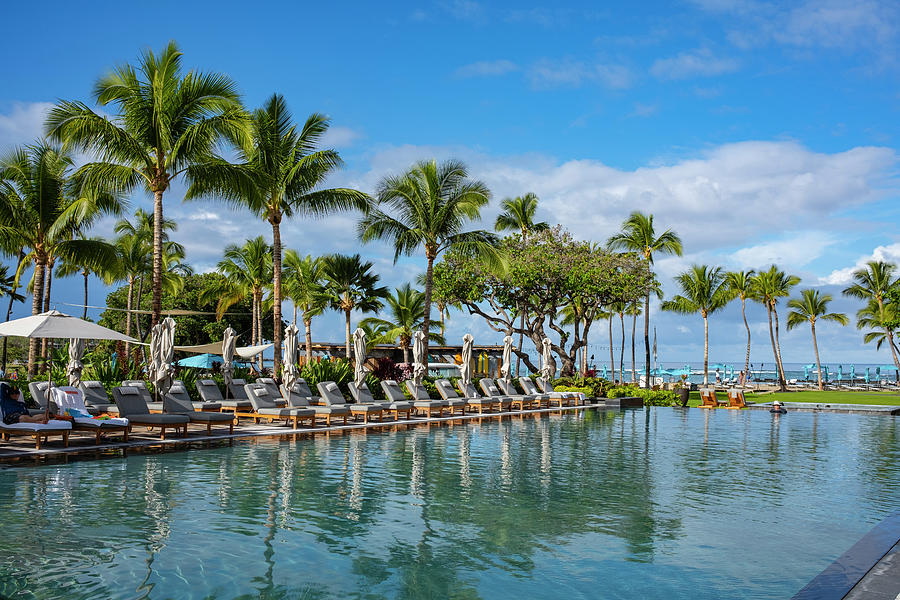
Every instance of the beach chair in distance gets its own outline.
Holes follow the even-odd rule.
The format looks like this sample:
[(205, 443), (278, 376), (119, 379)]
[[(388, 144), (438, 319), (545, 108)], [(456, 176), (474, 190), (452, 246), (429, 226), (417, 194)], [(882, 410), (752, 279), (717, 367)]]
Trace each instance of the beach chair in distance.
[(728, 405), (724, 408), (733, 409), (741, 409), (746, 407), (743, 390), (733, 388), (728, 390)]
[(218, 403), (222, 412), (248, 411), (252, 409), (252, 403), (247, 399), (239, 400), (231, 398), (226, 400), (223, 396), (216, 382), (210, 379), (205, 379), (196, 381), (196, 387), (201, 398), (206, 403)]
[(543, 408), (550, 408), (550, 397), (548, 394), (538, 393), (533, 394), (528, 392), (521, 394), (516, 390), (511, 380), (507, 380), (500, 378), (495, 381), (502, 394), (512, 397), (521, 396), (532, 403), (532, 407)]
[(517, 408), (521, 411), (526, 409), (526, 404), (531, 405), (533, 400), (522, 395), (510, 396), (503, 394), (491, 378), (483, 378), (479, 380), (479, 384), (485, 396), (492, 398), (508, 398), (511, 408)]
[[(573, 400), (567, 393), (551, 392), (545, 394), (549, 408), (555, 403), (561, 408), (561, 407), (570, 405)], [(531, 395), (540, 395), (541, 393), (538, 389), (534, 381), (529, 376), (520, 376), (519, 379), (520, 384), (525, 393)]]
[(183, 415), (151, 413), (137, 387), (131, 386), (120, 386), (113, 388), (113, 397), (116, 403), (119, 416), (127, 418), (129, 423), (129, 432), (133, 431), (135, 425), (147, 426), (149, 430), (155, 427), (160, 428), (160, 439), (165, 441), (166, 429), (182, 430), (182, 437), (186, 437), (189, 418)]
[(259, 377), (255, 383), (264, 385), (269, 392), (270, 398), (275, 401), (276, 405), (280, 407), (284, 407), (287, 406), (287, 401), (283, 397), (282, 392), (279, 386), (273, 378), (265, 377)]
[(464, 386), (462, 380), (457, 380), (457, 388), (462, 396), (468, 400), (477, 399), (490, 400), (499, 411), (509, 410), (511, 406), (511, 400), (507, 397), (484, 397), (479, 394), (474, 384), (470, 382)]
[(451, 417), (454, 413), (458, 409), (464, 416), (467, 402), (464, 398), (442, 399), (432, 398), (426, 387), (422, 384), (416, 385), (414, 381), (411, 379), (405, 381), (407, 390), (416, 402), (442, 402), (442, 412), (448, 412)]
[(325, 402), (326, 406), (342, 406), (349, 407), (352, 417), (356, 418), (362, 415), (364, 423), (368, 423), (372, 417), (377, 416), (380, 422), (383, 418), (384, 408), (379, 404), (348, 404), (338, 386), (336, 382), (330, 381), (318, 382), (317, 387), (321, 399)]
[(288, 391), (283, 384), (281, 387), (282, 394), (287, 400), (288, 406), (292, 408), (308, 408), (314, 410), (317, 417), (324, 418), (326, 426), (330, 426), (332, 418), (341, 418), (344, 425), (347, 425), (347, 419), (351, 414), (348, 406), (327, 406), (320, 403), (320, 398), (311, 394), (308, 386), (305, 381), (298, 381), (294, 385), (292, 390)]
[(296, 408), (278, 407), (270, 396), (267, 388), (261, 384), (245, 384), (245, 394), (252, 406), (252, 410), (242, 409), (235, 410), (234, 415), (236, 419), (242, 417), (253, 418), (255, 423), (259, 423), (260, 419), (267, 419), (270, 423), (274, 420), (284, 419), (287, 424), (293, 422), (293, 427), (296, 429), (301, 421), (309, 421), (311, 427), (315, 427), (315, 411), (309, 408)]
[(190, 423), (206, 424), (207, 435), (211, 435), (212, 424), (227, 424), (229, 428), (229, 434), (233, 434), (236, 417), (232, 414), (220, 412), (206, 411), (197, 411), (194, 405), (183, 386), (173, 386), (163, 399), (163, 414), (170, 414), (183, 415), (189, 418)]
[(114, 404), (109, 397), (105, 388), (101, 382), (97, 381), (88, 381), (82, 380), (79, 387), (82, 391), (85, 405), (90, 414), (95, 415), (106, 413)]
[(163, 404), (162, 399), (155, 401), (146, 384), (143, 380), (126, 380), (121, 382), (121, 386), (129, 386), (138, 389), (140, 395), (146, 404), (148, 409), (152, 413), (163, 413)]
[(95, 435), (95, 443), (99, 445), (103, 434), (116, 432), (122, 434), (124, 443), (128, 441), (129, 422), (127, 418), (120, 418), (98, 419), (89, 414), (85, 405), (83, 392), (79, 388), (65, 386), (51, 388), (52, 401), (60, 415), (69, 415), (72, 419), (72, 431), (79, 431), (88, 432)]
[(182, 402), (186, 402), (192, 406), (194, 410), (205, 412), (221, 412), (221, 404), (216, 402), (203, 402), (205, 401), (196, 402), (192, 400), (186, 386), (181, 380), (174, 380), (167, 394), (174, 397)]
[(701, 403), (699, 406), (701, 408), (718, 408), (719, 404), (716, 395), (715, 389), (709, 388), (700, 389)]
[(493, 407), (497, 406), (497, 402), (493, 399), (480, 397), (464, 398), (459, 395), (453, 387), (450, 381), (446, 379), (440, 379), (435, 381), (435, 385), (443, 400), (450, 402), (460, 400), (464, 401), (469, 409), (473, 410), (477, 409), (478, 414), (483, 414), (486, 409), (489, 413)]
[(573, 401), (576, 406), (580, 405), (582, 402), (582, 394), (575, 392), (556, 392), (553, 385), (549, 381), (542, 377), (538, 377), (535, 381), (540, 391), (544, 393), (558, 394)]
[[(436, 411), (438, 416), (441, 417), (446, 406), (444, 402), (440, 400), (426, 399), (416, 399), (415, 396), (412, 402), (413, 408), (417, 414), (422, 413), (429, 417), (433, 416)], [(397, 381), (392, 380), (384, 380), (380, 383), (388, 401), (395, 402), (408, 401)]]
[(400, 414), (404, 414), (406, 419), (410, 419), (413, 408), (412, 403), (408, 401), (386, 402), (380, 402), (375, 400), (371, 392), (365, 383), (358, 387), (352, 380), (348, 385), (350, 392), (357, 404), (380, 404), (384, 410), (393, 413), (395, 420), (400, 420)]

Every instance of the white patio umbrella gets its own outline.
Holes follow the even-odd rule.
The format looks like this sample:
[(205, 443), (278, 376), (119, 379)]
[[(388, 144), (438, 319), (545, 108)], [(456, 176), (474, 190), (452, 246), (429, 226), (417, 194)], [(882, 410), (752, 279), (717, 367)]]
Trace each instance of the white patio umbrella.
[(513, 338), (510, 336), (504, 336), (503, 341), (504, 345), (502, 357), (501, 374), (502, 378), (507, 381), (511, 381), (512, 355)]
[(227, 327), (223, 334), (222, 351), (223, 363), (221, 371), (225, 382), (226, 394), (226, 399), (230, 392), (230, 386), (233, 381), (234, 366), (233, 365), (233, 357), (235, 353), (236, 341), (237, 336), (232, 327)]
[[(54, 310), (0, 324), (0, 337), (15, 337), (56, 339), (75, 338), (80, 340), (89, 339), (100, 339), (122, 341), (136, 343), (138, 340), (94, 323), (64, 314)], [(50, 357), (50, 371), (52, 374), (52, 351)], [(45, 413), (49, 416), (49, 401)], [(46, 396), (50, 397), (50, 388)], [(49, 382), (52, 388), (52, 377)]]
[(366, 355), (366, 332), (358, 327), (353, 334), (353, 347), (355, 358), (354, 381), (358, 389), (365, 381), (366, 375), (365, 365)]
[(542, 341), (542, 362), (543, 362), (541, 370), (542, 377), (547, 381), (549, 381), (555, 373), (554, 372), (552, 353), (552, 344), (549, 338), (544, 337)]
[(68, 357), (68, 362), (66, 370), (69, 385), (73, 387), (78, 387), (81, 382), (81, 377), (83, 366), (81, 359), (84, 352), (85, 343), (83, 339), (73, 338), (69, 340)]
[(471, 366), (474, 339), (472, 335), (467, 333), (463, 337), (463, 342), (461, 354), (462, 363), (460, 366), (460, 376), (463, 386), (466, 387), (471, 383), (471, 377), (472, 373)]
[(423, 378), (427, 371), (425, 352), (425, 334), (421, 331), (416, 331), (413, 340), (413, 380), (416, 385), (421, 385)]
[(174, 337), (175, 321), (170, 317), (166, 317), (163, 321), (155, 326), (152, 331), (150, 347), (152, 378), (156, 388), (157, 395), (168, 392), (172, 384), (174, 376), (173, 358), (174, 354)]
[(282, 376), (284, 385), (286, 389), (291, 390), (299, 377), (300, 373), (296, 363), (298, 346), (297, 340), (298, 330), (295, 325), (289, 324), (285, 329), (283, 352), (283, 372)]

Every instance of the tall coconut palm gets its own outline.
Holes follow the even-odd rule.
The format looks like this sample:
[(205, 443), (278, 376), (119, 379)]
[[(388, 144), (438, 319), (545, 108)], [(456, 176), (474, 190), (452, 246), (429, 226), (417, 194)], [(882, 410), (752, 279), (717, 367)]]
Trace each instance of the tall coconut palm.
[(96, 112), (82, 102), (62, 101), (50, 111), (46, 123), (48, 135), (82, 151), (95, 153), (98, 160), (85, 165), (80, 171), (87, 179), (112, 184), (117, 190), (128, 191), (142, 185), (154, 198), (152, 324), (158, 323), (161, 309), (163, 262), (163, 198), (173, 181), (184, 175), (189, 166), (207, 160), (221, 140), (229, 140), (240, 146), (247, 144), (248, 118), (240, 103), (236, 86), (229, 78), (221, 74), (192, 71), (184, 74), (182, 68), (182, 51), (171, 41), (159, 55), (147, 49), (141, 56), (137, 65), (121, 65), (98, 80), (94, 88), (94, 100), (101, 106), (115, 106), (119, 113), (110, 118)]
[[(857, 313), (868, 323), (873, 323), (872, 319), (879, 321), (885, 314), (886, 297), (889, 291), (900, 287), (900, 279), (895, 276), (897, 269), (897, 264), (881, 261), (869, 261), (864, 269), (857, 270), (852, 274), (855, 283), (843, 290), (843, 294), (870, 302), (874, 302), (879, 310), (873, 312), (868, 306)], [(900, 362), (894, 340), (894, 330), (890, 327), (880, 327), (891, 349), (895, 365), (900, 371)], [(872, 325), (864, 325), (861, 329)], [(890, 325), (886, 321), (883, 325)]]
[(379, 311), (383, 305), (382, 301), (387, 295), (387, 287), (377, 286), (380, 278), (377, 274), (370, 272), (374, 264), (369, 261), (363, 262), (359, 254), (350, 256), (335, 254), (324, 257), (323, 264), (323, 274), (332, 309), (341, 311), (345, 314), (346, 357), (351, 358), (351, 311), (356, 310), (364, 313)]
[[(19, 277), (15, 275), (18, 271), (25, 259), (25, 253), (23, 249), (19, 249), (10, 253), (18, 255), (16, 269), (13, 275), (7, 275), (8, 271), (7, 267), (4, 265), (0, 267), (2, 275), (0, 278), (0, 287), (5, 295), (9, 295), (9, 301), (5, 321), (10, 320), (15, 302), (24, 302), (25, 297), (17, 292), (20, 285)], [(3, 337), (2, 348), (2, 359), (0, 359), (1, 369), (5, 374), (7, 365), (7, 337)]]
[(725, 276), (725, 281), (734, 298), (740, 298), (742, 314), (747, 336), (747, 343), (744, 372), (745, 374), (749, 373), (751, 345), (751, 330), (748, 323), (746, 315), (746, 301), (750, 298), (753, 291), (753, 282), (755, 271), (751, 269), (746, 271), (727, 272)]
[[(89, 281), (90, 274), (98, 275), (99, 273), (94, 271), (91, 267), (84, 265), (72, 260), (71, 258), (66, 258), (56, 267), (56, 277), (63, 278), (79, 275), (83, 276), (83, 311), (82, 318), (87, 319)], [(97, 241), (104, 241), (102, 238), (95, 236), (88, 238)]]
[[(539, 200), (536, 194), (530, 192), (522, 196), (511, 198), (506, 198), (501, 201), (501, 212), (496, 218), (494, 227), (496, 232), (516, 231), (521, 234), (523, 244), (527, 243), (527, 236), (530, 231), (543, 231), (549, 229), (549, 224), (545, 222), (535, 222), (534, 218)], [(524, 311), (520, 311), (520, 326), (523, 330), (526, 316)], [(519, 351), (522, 351), (524, 336), (523, 332), (520, 332), (518, 346)], [(521, 356), (517, 353), (516, 362), (516, 373), (519, 375)]]
[(876, 300), (871, 300), (864, 308), (857, 312), (857, 329), (861, 330), (868, 329), (863, 339), (865, 343), (876, 342), (876, 349), (880, 350), (882, 345), (886, 343), (892, 355), (893, 360), (898, 369), (898, 377), (900, 377), (900, 357), (894, 337), (896, 331), (894, 327), (900, 316), (900, 307), (892, 302), (879, 305)]
[(710, 267), (706, 265), (694, 265), (690, 270), (679, 275), (675, 279), (681, 289), (682, 293), (662, 303), (662, 310), (686, 314), (699, 313), (704, 322), (704, 384), (708, 384), (708, 357), (709, 351), (708, 330), (708, 320), (709, 316), (725, 307), (732, 297), (729, 289), (725, 281), (725, 275), (723, 269), (719, 267)]
[[(329, 175), (342, 165), (340, 155), (332, 149), (317, 149), (331, 122), (326, 116), (316, 113), (309, 115), (301, 129), (297, 127), (283, 97), (274, 93), (261, 108), (252, 112), (250, 126), (251, 144), (240, 152), (236, 164), (218, 158), (188, 168), (193, 182), (185, 198), (213, 197), (246, 208), (271, 225), (273, 236), (273, 317), (276, 331), (280, 330), (282, 307), (282, 267), (283, 253), (280, 227), (284, 219), (296, 216), (322, 216), (339, 211), (367, 208), (368, 196), (359, 191), (342, 188), (325, 189), (321, 187)], [(280, 372), (281, 352), (281, 337), (276, 335), (274, 341), (274, 372)]]
[[(682, 242), (678, 235), (670, 229), (657, 236), (654, 226), (652, 214), (646, 215), (639, 211), (633, 211), (623, 224), (621, 233), (612, 236), (608, 241), (608, 246), (613, 249), (623, 250), (638, 253), (647, 261), (648, 278), (652, 280), (652, 267), (655, 255), (664, 254), (682, 255)], [(650, 372), (651, 365), (649, 327), (649, 305), (651, 292), (649, 289), (645, 298), (644, 311), (645, 369), (645, 385), (649, 388), (651, 383)]]
[(302, 258), (296, 251), (289, 249), (285, 251), (283, 287), (285, 296), (291, 300), (294, 306), (294, 323), (296, 324), (298, 310), (300, 312), (305, 328), (306, 361), (310, 362), (312, 358), (312, 345), (311, 328), (312, 318), (321, 314), (328, 305), (330, 299), (325, 289), (322, 259), (308, 255)]
[(242, 246), (230, 244), (225, 247), (222, 258), (217, 265), (217, 271), (225, 277), (220, 283), (207, 289), (201, 296), (200, 301), (205, 302), (217, 301), (216, 318), (221, 319), (226, 311), (235, 304), (250, 296), (252, 309), (252, 321), (251, 344), (262, 344), (262, 327), (263, 297), (266, 289), (272, 284), (272, 256), (271, 249), (262, 236), (247, 240)]
[[(49, 294), (45, 294), (45, 280), (54, 259), (59, 258), (76, 262), (98, 269), (108, 268), (115, 263), (115, 250), (105, 242), (74, 237), (77, 231), (86, 231), (97, 218), (104, 214), (114, 214), (121, 210), (122, 204), (117, 196), (76, 177), (72, 174), (73, 158), (67, 152), (43, 142), (17, 149), (0, 159), (0, 244), (5, 248), (23, 248), (25, 253), (16, 274), (17, 281), (26, 265), (34, 264), (32, 313), (37, 314), (44, 310), (44, 303), (49, 300)], [(28, 376), (33, 377), (36, 365), (37, 339), (32, 339), (29, 346)]]
[(782, 391), (787, 390), (783, 364), (781, 358), (777, 309), (778, 298), (790, 296), (790, 289), (800, 282), (800, 278), (792, 275), (788, 275), (773, 265), (766, 271), (759, 272), (751, 282), (751, 297), (765, 306), (767, 312), (770, 337), (779, 380), (779, 386)]
[(426, 260), (425, 285), (425, 310), (422, 329), (425, 335), (426, 354), (430, 332), (434, 261), (440, 253), (452, 246), (463, 248), (495, 265), (501, 262), (495, 247), (497, 240), (495, 235), (485, 231), (462, 231), (467, 222), (480, 219), (480, 209), (490, 201), (490, 191), (482, 181), (470, 180), (465, 165), (459, 161), (449, 160), (440, 164), (433, 160), (418, 162), (404, 175), (386, 177), (378, 184), (376, 200), (359, 224), (359, 234), (363, 242), (379, 239), (393, 241), (395, 263), (401, 255), (412, 255), (419, 247), (424, 248)]
[(635, 353), (636, 343), (636, 325), (637, 317), (641, 314), (642, 310), (640, 304), (634, 303), (629, 305), (626, 313), (632, 317), (631, 354), (631, 382), (636, 385), (637, 381), (636, 368), (636, 357)]
[[(403, 352), (404, 362), (409, 363), (409, 352), (414, 333), (421, 328), (424, 317), (424, 294), (420, 291), (413, 288), (407, 283), (395, 289), (395, 293), (387, 295), (385, 299), (389, 312), (388, 318), (376, 317), (370, 317), (363, 319), (361, 323), (376, 330), (380, 330), (379, 342), (394, 344), (398, 343)], [(443, 336), (436, 332), (430, 332), (430, 341), (440, 344), (446, 343)]]
[(791, 310), (788, 315), (787, 329), (790, 330), (799, 325), (806, 323), (810, 324), (816, 360), (818, 377), (818, 386), (820, 390), (824, 389), (821, 367), (816, 335), (816, 321), (831, 321), (847, 326), (849, 319), (844, 313), (828, 313), (828, 303), (832, 301), (832, 296), (828, 294), (819, 294), (818, 290), (803, 289), (800, 298), (794, 298), (788, 301), (787, 306)]

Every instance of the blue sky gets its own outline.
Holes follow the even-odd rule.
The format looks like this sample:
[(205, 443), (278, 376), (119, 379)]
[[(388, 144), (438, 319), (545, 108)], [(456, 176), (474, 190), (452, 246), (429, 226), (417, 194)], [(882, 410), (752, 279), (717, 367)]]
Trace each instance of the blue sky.
[[(720, 0), (597, 7), (595, 3), (556, 3), (553, 7), (461, 1), (415, 3), (268, 4), (247, 12), (247, 3), (157, 3), (155, 23), (140, 6), (95, 2), (89, 11), (70, 3), (16, 4), (6, 8), (8, 27), (0, 46), (6, 57), (0, 89), (0, 148), (26, 142), (40, 134), (42, 115), (57, 98), (89, 100), (92, 83), (112, 65), (134, 60), (143, 47), (159, 49), (171, 38), (180, 43), (188, 67), (227, 73), (238, 83), (248, 106), (256, 107), (272, 92), (284, 93), (298, 120), (316, 110), (334, 118), (329, 140), (348, 164), (331, 182), (370, 191), (383, 175), (400, 171), (421, 158), (461, 157), (499, 198), (534, 191), (542, 198), (541, 218), (561, 223), (583, 238), (605, 241), (631, 209), (651, 210), (661, 226), (672, 226), (685, 240), (685, 257), (658, 261), (658, 269), (671, 294), (671, 277), (696, 261), (733, 267), (764, 267), (773, 261), (804, 278), (803, 286), (819, 286), (836, 296), (835, 309), (853, 313), (858, 304), (838, 297), (852, 269), (870, 256), (900, 259), (897, 229), (898, 47), (899, 7), (882, 1), (791, 3)], [(181, 222), (176, 238), (188, 245), (188, 260), (200, 270), (212, 268), (224, 244), (271, 231), (213, 203), (181, 204), (178, 185), (167, 195), (166, 212)], [(352, 214), (317, 223), (298, 221), (286, 227), (287, 245), (303, 252), (356, 251)], [(699, 360), (702, 349), (701, 319), (655, 313), (663, 360)], [(822, 358), (836, 362), (889, 362), (889, 355), (864, 346), (855, 328), (820, 327)], [(711, 321), (712, 357), (724, 361), (741, 359), (743, 336), (738, 307), (734, 306)], [(403, 260), (394, 268), (388, 248), (374, 244), (363, 249), (391, 286), (411, 278), (421, 269), (421, 259)], [(783, 335), (786, 361), (807, 362), (812, 358), (808, 330)], [(451, 319), (451, 337), (469, 330), (485, 341), (501, 337), (459, 313)], [(748, 316), (756, 323), (754, 356), (767, 359), (762, 308), (752, 307)], [(341, 339), (340, 319), (330, 314), (314, 326), (316, 339)], [(77, 281), (54, 284), (54, 301), (79, 303)], [(595, 352), (602, 356), (606, 328), (598, 327)], [(95, 281), (91, 293), (100, 304), (105, 290)], [(488, 224), (496, 214), (496, 200), (484, 216)], [(148, 197), (136, 193), (133, 205), (147, 205)]]

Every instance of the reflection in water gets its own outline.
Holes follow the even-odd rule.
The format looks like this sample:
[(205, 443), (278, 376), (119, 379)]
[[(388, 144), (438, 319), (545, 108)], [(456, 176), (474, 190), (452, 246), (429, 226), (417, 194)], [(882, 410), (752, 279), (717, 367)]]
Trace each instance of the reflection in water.
[[(788, 597), (892, 509), (900, 492), (900, 432), (894, 418), (790, 414), (775, 420), (765, 412), (656, 409), (643, 411), (586, 411), (582, 413), (357, 434), (353, 432), (295, 440), (257, 439), (225, 448), (0, 471), (0, 506), (4, 507), (5, 530), (0, 542), (0, 597), (45, 598), (394, 598), (663, 597), (686, 599)], [(774, 525), (767, 510), (775, 505), (781, 515)], [(791, 557), (791, 570), (782, 570), (785, 555)], [(840, 507), (843, 518), (837, 523), (831, 516)]]

